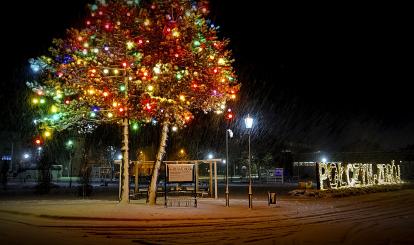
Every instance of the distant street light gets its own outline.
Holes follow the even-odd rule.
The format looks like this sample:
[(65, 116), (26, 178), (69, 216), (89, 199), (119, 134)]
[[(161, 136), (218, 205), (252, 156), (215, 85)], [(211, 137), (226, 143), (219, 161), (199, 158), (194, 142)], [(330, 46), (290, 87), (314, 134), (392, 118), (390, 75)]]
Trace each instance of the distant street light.
[(67, 147), (69, 151), (69, 171), (70, 169), (69, 178), (69, 186), (71, 189), (72, 183), (72, 161), (73, 151), (73, 147), (74, 143), (73, 140), (68, 140), (66, 144)]
[(208, 154), (208, 159), (213, 159), (213, 154), (209, 153), (211, 154)]
[(228, 168), (229, 164), (228, 155), (228, 137), (232, 138), (233, 137), (233, 133), (232, 130), (228, 129), (226, 131), (226, 160), (222, 161), (226, 163), (226, 190), (225, 194), (226, 198), (226, 207), (230, 206), (229, 205), (229, 196), (228, 179)]
[(73, 145), (73, 141), (72, 140), (68, 140), (67, 145), (69, 147)]
[(28, 153), (24, 153), (23, 156), (24, 159), (26, 159), (30, 158), (30, 155)]
[(322, 162), (325, 163), (327, 162), (327, 159), (326, 158), (322, 158)]
[(249, 193), (248, 191), (249, 199), (249, 208), (252, 208), (252, 188), (251, 169), (251, 151), (250, 142), (251, 134), (251, 130), (253, 126), (253, 118), (251, 118), (249, 114), (248, 115), (245, 119), (245, 125), (249, 132), (249, 144), (248, 151), (249, 159), (248, 157), (249, 175)]

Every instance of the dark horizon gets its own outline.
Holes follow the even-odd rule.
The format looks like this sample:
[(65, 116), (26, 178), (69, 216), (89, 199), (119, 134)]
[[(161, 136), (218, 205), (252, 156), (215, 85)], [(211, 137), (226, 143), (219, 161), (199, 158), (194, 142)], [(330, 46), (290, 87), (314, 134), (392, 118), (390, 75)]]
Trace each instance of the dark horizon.
[[(411, 112), (411, 93), (408, 82), (414, 79), (410, 72), (413, 62), (411, 58), (413, 51), (409, 44), (413, 41), (409, 34), (408, 6), (370, 5), (318, 5), (312, 4), (300, 5), (282, 3), (272, 4), (265, 2), (253, 4), (248, 2), (232, 0), (221, 1), (212, 0), (210, 18), (220, 27), (220, 36), (230, 38), (230, 47), (234, 54), (236, 71), (242, 84), (241, 97), (235, 114), (240, 119), (249, 112), (257, 117), (261, 128), (257, 134), (271, 146), (280, 141), (298, 144), (308, 144), (320, 150), (340, 151), (351, 145), (371, 145), (366, 149), (394, 150), (414, 144), (414, 116)], [(92, 1), (76, 0), (57, 4), (53, 1), (29, 2), (23, 7), (16, 2), (11, 3), (7, 10), (12, 16), (1, 16), (7, 34), (2, 40), (6, 63), (2, 68), (3, 77), (1, 98), (2, 102), (2, 130), (18, 130), (15, 122), (20, 116), (13, 115), (15, 111), (22, 112), (19, 105), (26, 102), (16, 100), (29, 77), (28, 59), (44, 54), (54, 37), (63, 37), (67, 28), (82, 26), (82, 18), (86, 13), (85, 4)], [(207, 130), (217, 130), (206, 126)]]

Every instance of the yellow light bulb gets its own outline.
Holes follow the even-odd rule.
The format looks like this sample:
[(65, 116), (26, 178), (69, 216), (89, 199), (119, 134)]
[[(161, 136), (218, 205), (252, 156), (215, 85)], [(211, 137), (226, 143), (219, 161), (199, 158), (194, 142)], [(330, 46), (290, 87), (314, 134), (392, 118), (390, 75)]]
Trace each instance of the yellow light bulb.
[(52, 113), (56, 113), (58, 110), (58, 108), (54, 105), (51, 106), (51, 111)]
[(45, 131), (44, 134), (45, 137), (50, 137), (51, 135), (52, 134), (48, 131)]
[(127, 49), (132, 49), (134, 47), (134, 43), (132, 41), (128, 41), (126, 45), (127, 45)]
[(33, 104), (38, 104), (39, 102), (40, 101), (36, 98), (33, 98), (32, 101)]
[(107, 69), (105, 69), (103, 70), (104, 74), (108, 74), (109, 72), (109, 70)]
[(179, 37), (180, 35), (180, 33), (176, 30), (174, 30), (172, 34), (174, 37)]
[(107, 115), (110, 119), (111, 117), (112, 119), (113, 115), (112, 113), (108, 113)]
[(118, 74), (119, 72), (118, 68), (117, 70), (116, 68), (113, 72), (115, 73), (113, 74)]
[(147, 90), (149, 91), (153, 91), (154, 89), (155, 88), (151, 85), (148, 85)]
[(236, 99), (236, 95), (234, 94), (232, 94), (231, 97), (232, 99)]
[(185, 101), (185, 96), (184, 95), (180, 95), (179, 97), (181, 101)]
[(220, 65), (224, 65), (225, 63), (225, 59), (221, 58), (218, 59), (218, 64)]

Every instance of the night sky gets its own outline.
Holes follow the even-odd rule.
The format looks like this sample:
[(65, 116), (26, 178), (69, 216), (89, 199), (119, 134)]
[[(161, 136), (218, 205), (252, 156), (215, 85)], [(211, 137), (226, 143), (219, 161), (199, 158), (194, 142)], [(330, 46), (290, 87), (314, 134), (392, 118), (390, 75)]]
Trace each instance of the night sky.
[[(412, 90), (409, 84), (413, 82), (413, 41), (408, 6), (398, 5), (368, 5), (337, 3), (333, 5), (309, 3), (304, 5), (294, 1), (290, 4), (267, 1), (213, 0), (211, 4), (211, 19), (222, 28), (219, 36), (229, 38), (235, 59), (236, 70), (243, 85), (239, 110), (240, 114), (251, 113), (259, 118), (262, 128), (270, 138), (281, 138), (289, 142), (307, 144), (334, 151), (361, 150), (349, 146), (358, 142), (364, 142), (369, 145), (376, 145), (377, 149), (367, 147), (368, 150), (394, 150), (414, 144), (414, 118), (412, 110)], [(1, 90), (2, 129), (13, 129), (15, 117), (9, 117), (11, 109), (19, 106), (22, 101), (16, 101), (17, 91), (25, 88), (24, 84), (29, 73), (27, 59), (46, 53), (53, 37), (63, 37), (66, 28), (81, 25), (87, 1), (83, 0), (59, 1), (46, 0), (22, 2), (14, 1), (2, 10), (1, 20), (3, 31), (1, 40), (3, 64), (0, 69), (3, 75)]]

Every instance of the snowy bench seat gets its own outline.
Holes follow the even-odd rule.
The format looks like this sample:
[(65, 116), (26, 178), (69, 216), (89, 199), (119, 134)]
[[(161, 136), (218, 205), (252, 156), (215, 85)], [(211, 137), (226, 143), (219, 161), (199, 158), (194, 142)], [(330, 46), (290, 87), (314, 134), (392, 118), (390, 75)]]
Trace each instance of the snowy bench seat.
[(167, 199), (166, 206), (173, 207), (197, 207), (197, 199), (196, 197), (186, 196), (175, 196), (173, 197), (167, 197)]

